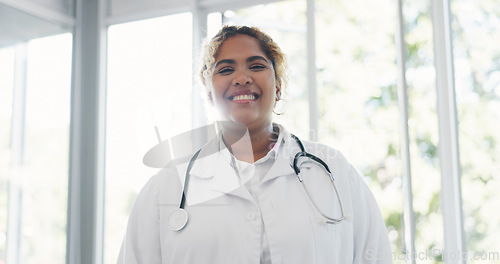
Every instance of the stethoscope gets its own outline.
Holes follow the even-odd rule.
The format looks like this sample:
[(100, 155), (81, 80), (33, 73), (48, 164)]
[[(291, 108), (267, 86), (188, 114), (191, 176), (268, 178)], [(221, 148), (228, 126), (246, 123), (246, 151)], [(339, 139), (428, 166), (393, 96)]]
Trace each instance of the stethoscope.
[[(316, 209), (324, 218), (323, 223), (334, 224), (338, 224), (348, 217), (344, 215), (343, 206), (332, 175), (331, 171), (326, 163), (318, 157), (310, 153), (306, 152), (301, 140), (293, 134), (291, 135), (302, 150), (295, 155), (293, 163), (293, 169), (311, 202)], [(308, 189), (300, 175), (300, 169), (297, 164), (300, 157), (306, 157), (311, 159), (322, 165), (328, 174), (338, 200), (341, 216), (340, 218), (336, 218), (326, 215), (319, 207), (311, 196)], [(200, 148), (192, 157), (189, 162), (186, 172), (183, 191), (181, 201), (178, 209), (177, 209), (170, 215), (168, 224), (170, 229), (173, 231), (178, 231), (183, 229), (186, 225), (189, 219), (188, 214), (184, 208), (185, 204), (189, 181), (190, 176), (190, 172), (201, 150)]]

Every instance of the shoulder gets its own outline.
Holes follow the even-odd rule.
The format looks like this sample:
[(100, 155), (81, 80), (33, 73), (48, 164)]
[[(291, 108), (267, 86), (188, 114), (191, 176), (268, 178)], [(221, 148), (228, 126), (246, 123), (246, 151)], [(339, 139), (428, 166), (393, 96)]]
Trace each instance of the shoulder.
[(302, 143), (305, 149), (305, 151), (319, 158), (325, 162), (330, 169), (334, 169), (337, 173), (341, 173), (345, 175), (352, 173), (351, 170), (353, 169), (351, 165), (347, 160), (345, 156), (337, 149), (328, 145), (321, 143), (313, 141), (301, 140), (297, 138), (291, 133), (286, 130), (282, 125), (278, 125), (284, 139), (287, 151), (290, 151), (289, 155), (296, 155), (292, 153), (296, 153), (300, 151), (299, 144)]
[(149, 179), (145, 185), (144, 188), (151, 188), (151, 190), (156, 190), (160, 188), (161, 186), (160, 182), (161, 183), (165, 183), (169, 182), (173, 180), (177, 180), (178, 182), (178, 178), (177, 176), (178, 174), (175, 166), (168, 166), (161, 169), (149, 178)]
[(324, 157), (330, 159), (340, 159), (345, 160), (345, 158), (343, 154), (337, 149), (328, 145), (322, 143), (311, 141), (303, 141), (304, 146), (307, 152), (309, 152), (315, 155), (320, 157)]
[(168, 166), (161, 169), (155, 174), (150, 177), (137, 196), (136, 203), (149, 203), (156, 204), (174, 194), (177, 194), (181, 186), (178, 170), (177, 170), (176, 166)]
[(333, 164), (336, 166), (346, 167), (350, 167), (351, 165), (341, 151), (335, 148), (325, 144), (317, 142), (311, 141), (303, 141), (304, 146), (306, 151), (322, 159), (328, 164)]
[(358, 187), (366, 185), (363, 178), (356, 168), (349, 162), (343, 153), (339, 150), (335, 148), (325, 144), (311, 141), (303, 141), (304, 146), (306, 151), (316, 156), (322, 160), (327, 164), (333, 175), (336, 180), (338, 180), (339, 184), (345, 184), (344, 187), (355, 190), (355, 192), (361, 191)]
[(284, 126), (274, 123), (278, 125), (281, 132), (280, 135), (284, 140), (287, 146), (289, 151), (300, 151), (298, 144), (302, 143), (304, 145), (305, 151), (318, 157), (324, 160), (328, 163), (327, 160), (330, 161), (346, 162), (344, 155), (338, 150), (328, 145), (313, 141), (302, 140), (298, 138), (293, 134), (286, 130)]

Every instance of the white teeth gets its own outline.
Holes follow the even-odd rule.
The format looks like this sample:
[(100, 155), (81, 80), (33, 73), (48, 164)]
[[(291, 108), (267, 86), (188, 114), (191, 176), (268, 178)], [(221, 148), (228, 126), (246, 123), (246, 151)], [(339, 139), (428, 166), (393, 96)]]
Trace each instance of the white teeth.
[(248, 94), (244, 95), (238, 95), (233, 97), (232, 99), (233, 101), (240, 100), (255, 100), (256, 98), (257, 97), (253, 94)]

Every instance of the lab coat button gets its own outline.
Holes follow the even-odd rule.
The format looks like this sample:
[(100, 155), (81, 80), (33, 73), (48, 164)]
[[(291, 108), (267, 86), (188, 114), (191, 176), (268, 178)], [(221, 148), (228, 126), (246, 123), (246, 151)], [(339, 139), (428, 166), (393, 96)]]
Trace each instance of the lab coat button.
[(255, 219), (256, 215), (254, 212), (247, 212), (246, 217), (246, 219), (250, 221)]

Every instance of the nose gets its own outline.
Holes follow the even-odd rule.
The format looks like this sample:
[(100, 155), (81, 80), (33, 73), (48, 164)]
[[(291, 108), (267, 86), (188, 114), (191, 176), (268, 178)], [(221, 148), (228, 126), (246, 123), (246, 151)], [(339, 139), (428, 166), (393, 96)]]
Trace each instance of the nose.
[(236, 86), (242, 86), (247, 85), (252, 83), (252, 78), (250, 74), (243, 70), (235, 72), (235, 74), (233, 80), (233, 85)]

